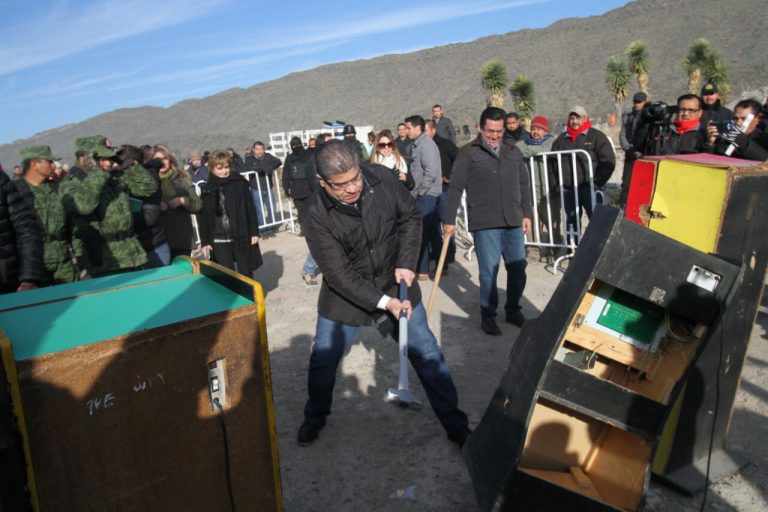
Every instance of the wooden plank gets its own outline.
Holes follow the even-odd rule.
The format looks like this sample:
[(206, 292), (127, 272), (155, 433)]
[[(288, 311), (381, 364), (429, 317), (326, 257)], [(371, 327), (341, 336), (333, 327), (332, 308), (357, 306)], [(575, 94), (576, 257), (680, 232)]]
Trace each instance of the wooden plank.
[(580, 467), (576, 466), (570, 466), (569, 470), (572, 476), (576, 482), (579, 488), (584, 489), (590, 489), (594, 487), (591, 482), (587, 476)]
[(573, 473), (564, 471), (550, 471), (533, 469), (521, 467), (520, 471), (559, 486), (567, 489), (572, 492), (587, 496), (594, 500), (605, 501), (600, 494), (598, 489), (591, 483), (588, 476), (582, 472), (586, 481), (585, 486), (580, 485), (575, 479)]
[(585, 469), (595, 487), (603, 498), (617, 508), (631, 510), (637, 510), (642, 500), (643, 493), (649, 474), (649, 465), (653, 443), (620, 429), (610, 428), (606, 438), (595, 455), (594, 460), (589, 469)]
[(541, 396), (610, 424), (618, 426), (651, 439), (660, 428), (665, 415), (666, 407), (662, 404), (630, 391), (613, 383), (582, 372), (578, 369), (558, 361), (552, 361), (541, 389)]

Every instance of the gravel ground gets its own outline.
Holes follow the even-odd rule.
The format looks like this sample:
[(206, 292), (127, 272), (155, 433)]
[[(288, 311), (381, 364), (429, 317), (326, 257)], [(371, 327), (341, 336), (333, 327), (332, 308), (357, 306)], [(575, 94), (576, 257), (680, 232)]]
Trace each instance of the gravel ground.
[[(267, 315), (284, 499), (286, 511), (477, 511), (471, 483), (458, 448), (446, 440), (445, 435), (428, 406), (419, 412), (397, 409), (383, 401), (387, 388), (397, 384), (397, 361), (395, 343), (366, 328), (341, 365), (335, 390), (333, 412), (318, 441), (306, 448), (297, 447), (295, 438), (306, 396), (306, 378), (319, 286), (306, 286), (298, 275), (307, 250), (304, 239), (284, 231), (262, 242), (265, 264), (257, 274), (267, 293)], [(430, 323), (442, 346), (460, 394), (460, 406), (468, 413), (472, 427), (478, 423), (504, 371), (506, 358), (520, 330), (508, 324), (502, 324), (503, 337), (489, 337), (479, 330), (477, 263), (460, 256), (447, 277), (442, 279)], [(751, 464), (739, 472), (712, 485), (706, 510), (725, 511), (749, 511), (768, 510), (768, 447), (764, 441), (768, 403), (768, 316), (760, 314), (755, 325), (734, 412), (729, 446), (750, 453)], [(562, 274), (555, 276), (539, 262), (532, 250), (523, 310), (527, 318), (536, 318), (546, 305)], [(647, 511), (698, 511), (702, 497), (687, 498), (653, 482), (647, 496)], [(425, 396), (411, 371), (415, 393)], [(425, 298), (430, 293), (431, 281), (424, 286)], [(504, 288), (504, 270), (500, 271), (500, 288)]]

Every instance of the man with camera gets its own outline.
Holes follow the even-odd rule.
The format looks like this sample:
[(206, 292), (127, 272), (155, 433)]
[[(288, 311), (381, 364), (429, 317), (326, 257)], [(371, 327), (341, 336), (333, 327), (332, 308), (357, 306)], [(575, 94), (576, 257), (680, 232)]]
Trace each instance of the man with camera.
[(624, 153), (624, 167), (622, 177), (620, 204), (623, 208), (626, 204), (633, 167), (638, 155), (638, 150), (633, 146), (634, 135), (641, 118), (642, 112), (647, 102), (647, 95), (643, 92), (637, 92), (633, 97), (633, 109), (622, 116), (622, 125), (620, 133), (620, 145)]
[(718, 123), (714, 121), (707, 126), (707, 149), (717, 154), (750, 160), (763, 161), (768, 160), (768, 134), (758, 128), (762, 117), (762, 109), (760, 103), (754, 99), (741, 100), (735, 107), (732, 121)]
[(702, 110), (702, 100), (694, 94), (684, 94), (677, 99), (677, 107), (669, 107), (666, 103), (659, 101), (646, 106), (642, 113), (641, 120), (634, 137), (634, 145), (643, 155), (669, 155), (699, 153), (705, 151), (706, 140), (701, 122)]

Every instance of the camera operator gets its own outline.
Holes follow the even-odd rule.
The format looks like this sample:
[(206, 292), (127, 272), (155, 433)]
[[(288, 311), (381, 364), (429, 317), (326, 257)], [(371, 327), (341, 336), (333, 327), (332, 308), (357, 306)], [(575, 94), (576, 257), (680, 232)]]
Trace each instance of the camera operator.
[(768, 134), (758, 128), (762, 118), (762, 108), (758, 100), (752, 99), (746, 99), (737, 103), (734, 109), (733, 120), (725, 123), (711, 122), (707, 127), (707, 149), (717, 154), (750, 160), (763, 161), (768, 160)]
[(663, 102), (655, 102), (645, 107), (635, 134), (633, 144), (643, 155), (669, 155), (699, 153), (705, 151), (706, 135), (701, 128), (702, 104), (701, 99), (693, 94), (686, 94), (679, 97), (677, 101), (677, 107), (669, 107)]

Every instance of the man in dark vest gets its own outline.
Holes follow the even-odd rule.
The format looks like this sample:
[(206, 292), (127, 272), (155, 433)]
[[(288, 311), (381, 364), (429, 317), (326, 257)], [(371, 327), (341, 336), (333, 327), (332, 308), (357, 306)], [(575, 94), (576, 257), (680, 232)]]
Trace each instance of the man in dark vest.
[[(305, 217), (307, 201), (317, 191), (317, 184), (313, 153), (305, 150), (300, 138), (294, 136), (289, 143), (292, 153), (287, 156), (283, 165), (283, 175), (282, 179), (284, 191), (293, 201), (298, 213), (298, 219), (302, 229), (305, 230)], [(301, 273), (302, 279), (309, 285), (317, 285), (317, 275), (319, 270), (310, 252)]]

